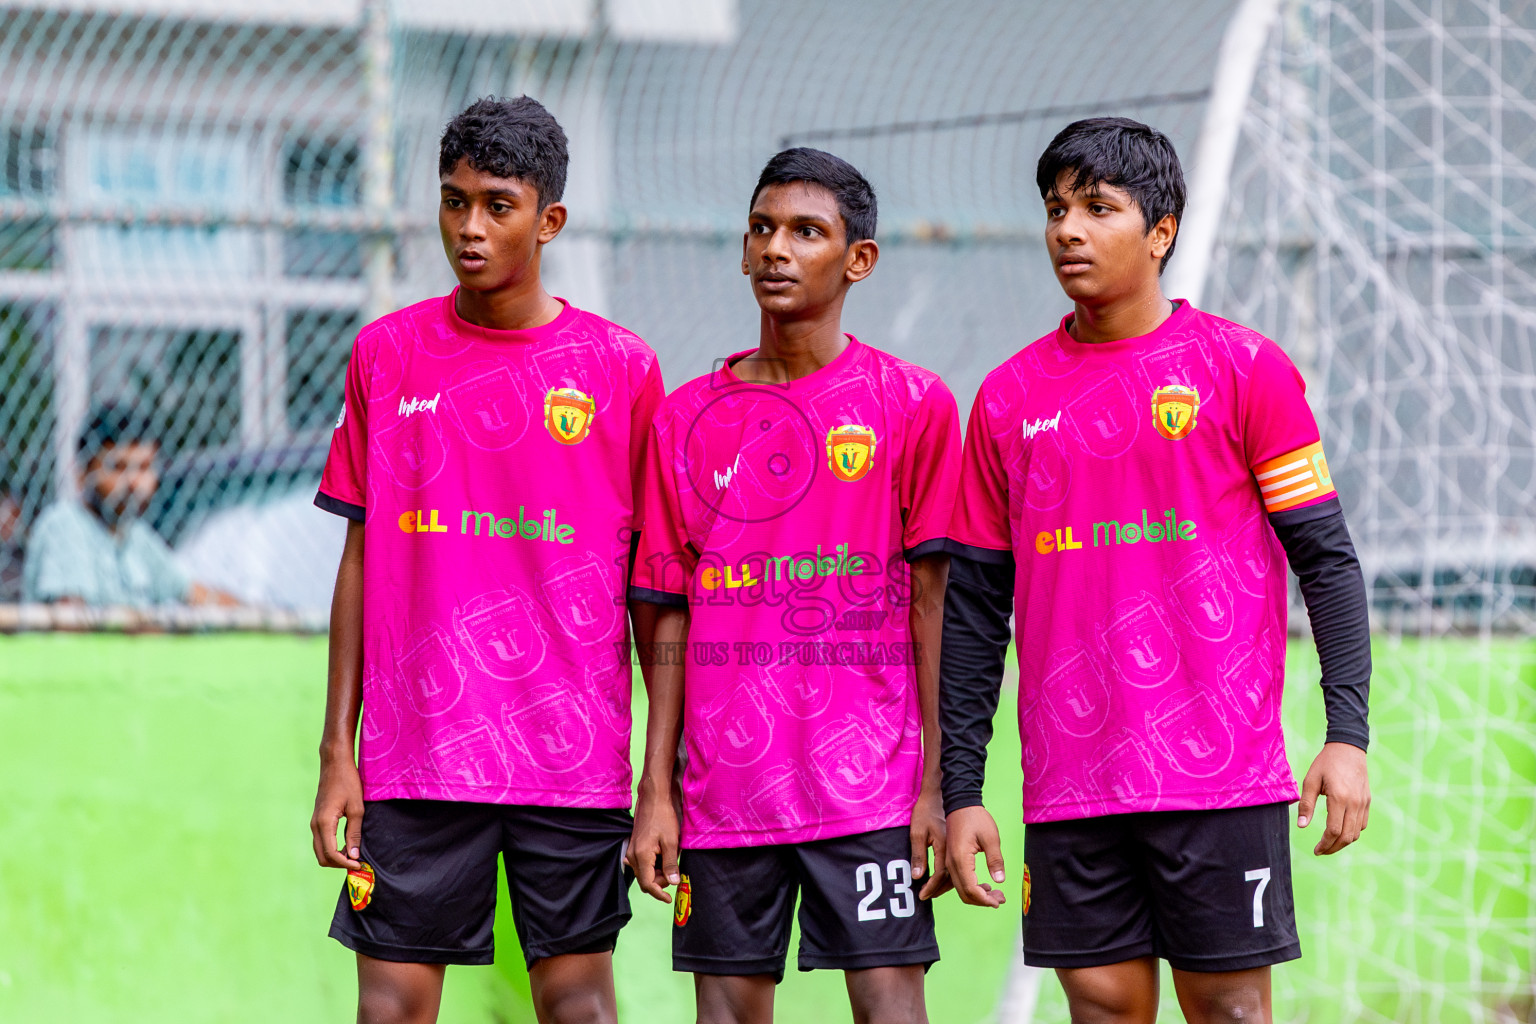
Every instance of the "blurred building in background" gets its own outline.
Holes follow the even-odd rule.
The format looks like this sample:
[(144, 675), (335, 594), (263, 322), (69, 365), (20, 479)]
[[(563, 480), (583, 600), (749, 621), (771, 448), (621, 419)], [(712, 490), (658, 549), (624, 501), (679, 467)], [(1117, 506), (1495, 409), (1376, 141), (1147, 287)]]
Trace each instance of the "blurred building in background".
[(1384, 625), (1403, 630), (1535, 629), (1536, 215), (1536, 5), (1476, 0), (1182, 0), (1175, 4), (757, 0), (31, 0), (0, 7), (0, 476), (19, 513), (19, 538), (47, 500), (76, 486), (72, 439), (91, 400), (142, 402), (161, 424), (165, 482), (151, 516), (199, 576), (257, 603), (317, 611), (327, 603), (341, 527), (307, 508), (337, 411), (350, 340), (366, 318), (452, 287), (435, 229), (437, 136), (445, 120), (477, 95), (531, 93), (553, 109), (572, 137), (571, 224), (545, 257), (551, 290), (635, 329), (659, 351), (669, 387), (708, 370), (714, 357), (755, 343), (756, 311), (736, 263), (745, 204), (761, 163), (785, 143), (827, 147), (862, 168), (880, 192), (882, 266), (850, 299), (849, 327), (864, 339), (943, 373), (965, 412), (984, 371), (1054, 325), (1066, 309), (1043, 253), (1034, 161), (1053, 133), (1075, 117), (1116, 112), (1149, 121), (1175, 139), (1195, 189), (1169, 288), (1276, 337), (1303, 369)]

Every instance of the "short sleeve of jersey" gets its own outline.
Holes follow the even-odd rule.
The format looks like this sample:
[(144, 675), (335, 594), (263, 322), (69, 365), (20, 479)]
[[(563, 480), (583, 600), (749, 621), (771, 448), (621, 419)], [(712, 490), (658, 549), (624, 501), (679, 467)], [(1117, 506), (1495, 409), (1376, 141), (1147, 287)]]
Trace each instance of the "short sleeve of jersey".
[(631, 599), (685, 608), (698, 553), (689, 540), (680, 497), (672, 433), (667, 412), (663, 410), (651, 428), (644, 458), (642, 513), (642, 527), (629, 594)]
[(903, 523), (903, 550), (908, 561), (943, 550), (947, 547), (960, 473), (961, 447), (957, 408), (952, 393), (941, 381), (934, 380), (919, 403), (904, 452), (898, 487)]
[(1305, 384), (1297, 368), (1275, 343), (1265, 339), (1256, 352), (1243, 399), (1242, 418), (1246, 459), (1259, 487), (1267, 513), (1272, 517), (1284, 513), (1287, 520), (1300, 521), (1309, 516), (1298, 511), (1332, 501), (1337, 496), (1320, 441), (1320, 433), (1314, 416), (1305, 399)]
[(664, 387), (658, 361), (653, 356), (632, 404), (630, 434), (630, 469), (634, 496), (632, 529), (643, 529), (644, 492), (647, 469), (647, 451), (650, 444), (654, 417), (664, 397)]
[(1008, 514), (1009, 482), (987, 410), (988, 394), (985, 382), (973, 403), (965, 437), (959, 486), (951, 534), (950, 551), (979, 561), (1002, 563), (1011, 559), (1012, 543)]
[(343, 406), (334, 431), (315, 504), (320, 508), (359, 522), (364, 521), (366, 504), (367, 411), (370, 360), (366, 335), (360, 335), (353, 347), (345, 377)]

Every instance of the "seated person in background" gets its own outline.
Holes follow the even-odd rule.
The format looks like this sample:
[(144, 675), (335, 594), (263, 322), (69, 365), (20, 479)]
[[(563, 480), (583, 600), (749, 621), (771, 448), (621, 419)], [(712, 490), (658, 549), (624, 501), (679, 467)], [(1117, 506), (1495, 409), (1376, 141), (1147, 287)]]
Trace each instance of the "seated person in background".
[(31, 602), (141, 606), (170, 603), (235, 604), (233, 598), (189, 580), (164, 541), (140, 518), (160, 485), (156, 460), (160, 446), (143, 417), (125, 407), (106, 405), (93, 410), (78, 440), (79, 463), (83, 467), (79, 497), (55, 501), (39, 516), (28, 541), (23, 574), (23, 601)]
[[(22, 528), (21, 524), (22, 510), (20, 503), (10, 489), (10, 484), (0, 483), (0, 603), (15, 603), (20, 598), (23, 566)], [(16, 474), (8, 468), (1, 479), (16, 480)]]

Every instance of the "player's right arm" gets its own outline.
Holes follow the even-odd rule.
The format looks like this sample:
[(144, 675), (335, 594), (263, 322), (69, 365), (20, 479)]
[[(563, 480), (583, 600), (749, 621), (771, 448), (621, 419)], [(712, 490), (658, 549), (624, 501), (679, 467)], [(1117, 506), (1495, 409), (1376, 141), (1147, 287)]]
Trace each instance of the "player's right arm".
[[(363, 635), (364, 523), (366, 516), (368, 390), (377, 336), (365, 329), (354, 345), (346, 372), (343, 409), (332, 435), (331, 446), (315, 503), (317, 507), (347, 519), (347, 533), (334, 590), (330, 623), (327, 701), (320, 753), (320, 778), (311, 826), (315, 856), (322, 866), (359, 868), (363, 791), (356, 759), (355, 744), (363, 695)], [(338, 847), (338, 821), (346, 819), (345, 845)]]
[(940, 665), (941, 774), (948, 835), (948, 860), (951, 880), (964, 903), (995, 908), (1006, 902), (1002, 891), (976, 878), (976, 856), (983, 854), (993, 884), (1006, 880), (998, 827), (981, 800), (986, 754), (999, 701), (1009, 629), (1008, 620), (1014, 581), (1011, 555), (1006, 564), (991, 563), (956, 555), (951, 558), (950, 578), (946, 595)]
[(664, 903), (672, 902), (666, 888), (681, 881), (678, 859), (680, 839), (679, 809), (673, 802), (673, 778), (682, 730), (686, 654), (690, 619), (688, 591), (698, 554), (687, 536), (677, 482), (673, 474), (674, 457), (668, 414), (664, 408), (653, 420), (644, 457), (639, 544), (632, 563), (629, 598), (643, 677), (649, 698), (644, 762), (637, 789), (634, 825), (626, 858), (642, 890)]
[(1005, 902), (1004, 892), (976, 879), (976, 857), (983, 854), (992, 883), (1002, 884), (1005, 877), (999, 832), (982, 799), (986, 754), (999, 701), (1014, 590), (1014, 562), (1008, 518), (1008, 478), (988, 419), (986, 383), (974, 402), (964, 443), (960, 493), (950, 531), (951, 562), (940, 651), (940, 715), (942, 792), (947, 820), (949, 873), (962, 902), (996, 908)]
[(666, 887), (680, 883), (679, 858), (680, 823), (672, 798), (672, 783), (682, 724), (684, 666), (689, 620), (687, 607), (652, 605), (654, 632), (649, 639), (637, 628), (637, 639), (648, 698), (645, 755), (638, 786), (634, 823), (627, 859), (642, 890), (665, 903), (672, 902)]
[[(323, 735), (320, 747), (320, 779), (311, 825), (315, 855), (322, 866), (359, 869), (363, 792), (355, 754), (355, 741), (362, 701), (364, 525), (359, 521), (349, 521), (344, 549), (339, 566), (331, 610), (327, 699)], [(338, 849), (337, 837), (338, 821), (346, 819), (345, 844)]]

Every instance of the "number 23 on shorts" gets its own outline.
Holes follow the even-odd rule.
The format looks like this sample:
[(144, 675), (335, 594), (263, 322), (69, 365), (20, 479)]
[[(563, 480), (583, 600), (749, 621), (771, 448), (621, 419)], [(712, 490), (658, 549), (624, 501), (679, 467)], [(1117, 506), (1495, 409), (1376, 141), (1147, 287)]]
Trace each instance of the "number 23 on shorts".
[[(855, 871), (855, 888), (858, 893), (868, 893), (858, 903), (858, 918), (860, 922), (884, 920), (887, 916), (887, 909), (875, 905), (883, 895), (881, 872), (879, 863), (870, 862), (860, 865)], [(891, 882), (893, 896), (886, 901), (891, 916), (899, 918), (913, 917), (917, 910), (916, 899), (911, 887), (911, 867), (906, 859), (895, 859), (886, 864), (885, 878)]]

